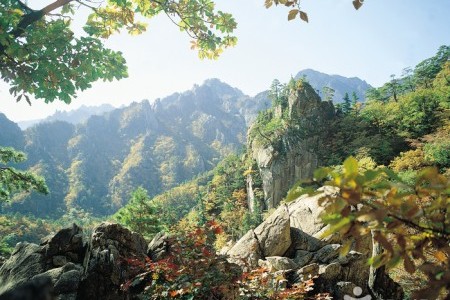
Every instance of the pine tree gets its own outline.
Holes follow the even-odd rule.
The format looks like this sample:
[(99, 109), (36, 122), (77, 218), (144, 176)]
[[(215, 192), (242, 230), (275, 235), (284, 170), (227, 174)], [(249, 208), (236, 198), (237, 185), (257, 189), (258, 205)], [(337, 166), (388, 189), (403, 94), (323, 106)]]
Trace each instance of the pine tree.
[(129, 203), (114, 215), (114, 219), (120, 223), (128, 227), (132, 230), (142, 234), (146, 238), (150, 239), (162, 229), (159, 219), (157, 215), (157, 207), (152, 203), (150, 201), (147, 190), (142, 187), (139, 187), (131, 193), (131, 197)]
[(355, 109), (357, 105), (359, 98), (355, 91), (353, 91), (352, 94), (352, 101), (351, 105), (352, 109)]
[(351, 101), (348, 93), (346, 92), (344, 96), (343, 101), (342, 108), (344, 113), (346, 114), (350, 112), (351, 108)]

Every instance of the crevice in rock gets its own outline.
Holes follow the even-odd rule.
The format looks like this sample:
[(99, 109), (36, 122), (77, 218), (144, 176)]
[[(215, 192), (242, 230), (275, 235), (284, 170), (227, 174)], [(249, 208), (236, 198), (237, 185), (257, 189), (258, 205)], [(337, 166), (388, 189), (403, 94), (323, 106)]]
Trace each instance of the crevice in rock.
[(263, 247), (261, 246), (261, 242), (259, 240), (257, 235), (253, 229), (252, 231), (253, 235), (257, 242), (259, 250), (261, 254), (261, 259), (265, 259), (266, 258)]

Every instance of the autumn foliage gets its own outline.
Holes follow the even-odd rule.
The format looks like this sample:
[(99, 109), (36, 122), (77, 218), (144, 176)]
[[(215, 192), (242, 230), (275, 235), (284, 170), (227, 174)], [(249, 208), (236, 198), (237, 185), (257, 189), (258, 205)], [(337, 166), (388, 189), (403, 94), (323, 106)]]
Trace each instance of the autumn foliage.
[(385, 267), (392, 268), (402, 263), (405, 270), (411, 274), (422, 272), (427, 278), (427, 284), (413, 294), (413, 299), (436, 299), (450, 293), (450, 182), (448, 178), (438, 172), (438, 168), (426, 168), (420, 172), (414, 185), (410, 185), (404, 182), (392, 171), (386, 168), (361, 172), (356, 159), (350, 157), (345, 161), (342, 173), (326, 168), (320, 169), (315, 172), (315, 180), (327, 179), (325, 184), (339, 188), (339, 193), (324, 196), (320, 202), (326, 207), (322, 219), (331, 226), (327, 234), (340, 234), (344, 239), (350, 241), (342, 249), (350, 250), (351, 242), (359, 241), (366, 235), (372, 235), (375, 242), (382, 246), (384, 250), (371, 258), (369, 262), (374, 268)]
[(313, 283), (312, 279), (293, 285), (288, 284), (284, 273), (272, 273), (263, 268), (245, 272), (237, 265), (228, 262), (226, 256), (217, 254), (213, 246), (216, 236), (222, 233), (221, 227), (215, 221), (209, 221), (202, 227), (198, 227), (189, 233), (171, 237), (170, 243), (170, 250), (168, 256), (158, 261), (152, 261), (148, 259), (144, 262), (132, 259), (126, 261), (134, 277), (122, 285), (122, 290), (134, 294), (139, 294), (141, 299), (273, 299), (305, 299), (308, 292), (312, 290)]

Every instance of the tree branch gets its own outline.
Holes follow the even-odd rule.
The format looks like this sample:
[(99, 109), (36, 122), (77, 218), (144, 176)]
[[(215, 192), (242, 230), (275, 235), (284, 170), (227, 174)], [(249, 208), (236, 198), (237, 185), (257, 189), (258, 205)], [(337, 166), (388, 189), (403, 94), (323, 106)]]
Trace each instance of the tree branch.
[[(23, 15), (19, 23), (16, 28), (9, 32), (13, 39), (17, 39), (19, 37), (23, 35), (27, 27), (41, 19), (42, 17), (59, 8), (73, 1), (74, 0), (58, 0), (50, 4), (40, 10), (32, 10), (24, 4), (19, 1), (19, 4), (25, 6), (24, 10), (29, 10), (28, 14)], [(8, 47), (8, 45), (0, 44), (0, 51), (1, 55), (4, 55), (5, 51)]]
[[(450, 240), (450, 235), (446, 232), (442, 232), (442, 231), (435, 228), (429, 227), (424, 227), (412, 221), (396, 215), (392, 213), (388, 212), (387, 216), (391, 217), (411, 228), (415, 229), (421, 232), (431, 232)], [(380, 210), (380, 208), (367, 201), (361, 201), (361, 203), (370, 207), (375, 210)]]

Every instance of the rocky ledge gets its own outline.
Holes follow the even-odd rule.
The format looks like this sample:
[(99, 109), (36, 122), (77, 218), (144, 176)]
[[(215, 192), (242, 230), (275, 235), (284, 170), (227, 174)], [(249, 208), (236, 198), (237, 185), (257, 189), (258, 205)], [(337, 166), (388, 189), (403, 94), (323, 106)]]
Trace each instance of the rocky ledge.
[[(303, 196), (287, 204), (282, 204), (261, 224), (256, 228), (248, 232), (232, 247), (228, 249), (223, 249), (222, 253), (229, 255), (229, 260), (240, 265), (245, 268), (266, 267), (273, 272), (283, 272), (293, 285), (303, 279), (315, 278), (314, 293), (321, 292), (329, 292), (334, 299), (342, 299), (344, 295), (353, 295), (353, 289), (359, 287), (363, 293), (380, 295), (385, 299), (403, 299), (403, 292), (400, 286), (396, 283), (385, 273), (376, 273), (382, 278), (383, 286), (368, 287), (370, 269), (366, 261), (372, 252), (372, 244), (370, 238), (360, 244), (358, 249), (353, 249), (344, 257), (339, 256), (342, 243), (335, 235), (326, 239), (322, 238), (322, 234), (328, 227), (321, 222), (320, 214), (324, 210), (317, 202), (324, 194), (319, 194), (314, 196)], [(332, 193), (336, 191), (328, 188), (324, 188), (321, 193)]]
[[(0, 268), (0, 300), (37, 300), (58, 299), (62, 300), (89, 299), (133, 299), (132, 295), (126, 294), (120, 289), (121, 284), (127, 281), (132, 276), (129, 271), (127, 261), (131, 259), (144, 260), (148, 257), (155, 262), (170, 253), (170, 238), (161, 232), (148, 245), (142, 236), (117, 224), (103, 223), (95, 229), (89, 239), (85, 239), (81, 228), (74, 224), (71, 228), (64, 229), (46, 239), (39, 245), (28, 243), (19, 243), (9, 259), (5, 260)], [(366, 262), (372, 247), (370, 240), (358, 249), (353, 249), (344, 258), (339, 255), (342, 242), (335, 237), (324, 239), (320, 237), (326, 227), (320, 220), (319, 215), (323, 209), (317, 204), (321, 195), (303, 196), (288, 204), (283, 204), (269, 217), (255, 229), (248, 232), (231, 248), (222, 250), (222, 254), (227, 254), (230, 262), (240, 265), (244, 268), (265, 267), (274, 272), (283, 272), (292, 284), (308, 278), (315, 278), (314, 293), (323, 292), (330, 292), (335, 299), (342, 299), (343, 295), (353, 295), (354, 288), (359, 287), (365, 293), (375, 292), (385, 299), (403, 299), (403, 290), (384, 273), (377, 275), (381, 286), (372, 291), (368, 286), (370, 270)], [(325, 194), (334, 190), (323, 190)]]
[(63, 300), (82, 299), (126, 299), (119, 285), (129, 278), (125, 261), (130, 258), (144, 259), (147, 254), (147, 244), (142, 236), (128, 230), (117, 224), (104, 223), (96, 228), (88, 241), (84, 239), (82, 229), (74, 224), (71, 228), (63, 229), (54, 235), (47, 238), (39, 245), (24, 242), (17, 244), (15, 249), (10, 258), (4, 262), (0, 269), (0, 300), (36, 300), (59, 299)]

